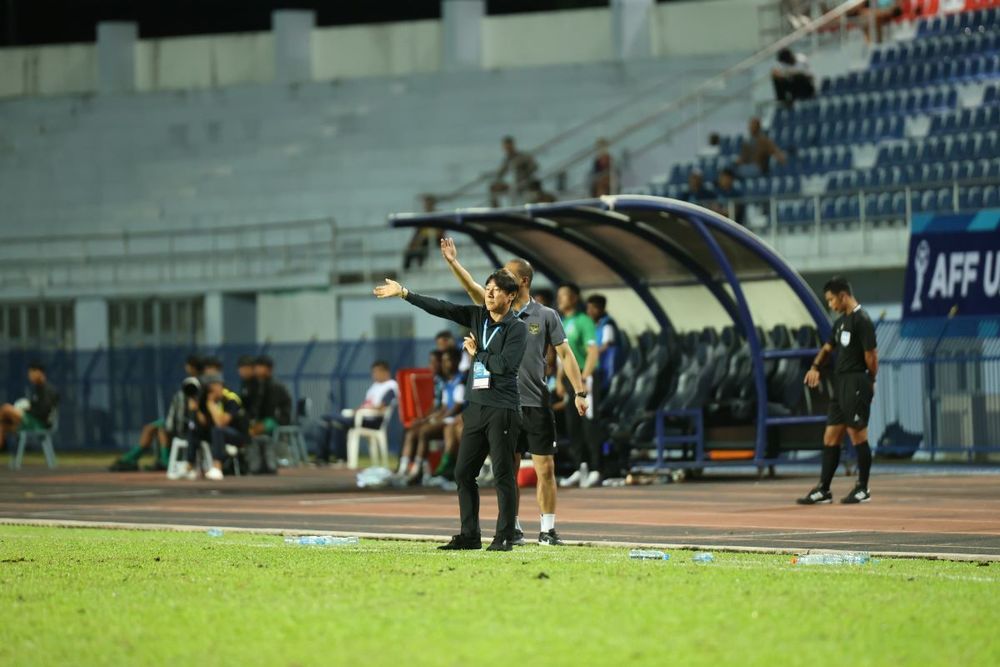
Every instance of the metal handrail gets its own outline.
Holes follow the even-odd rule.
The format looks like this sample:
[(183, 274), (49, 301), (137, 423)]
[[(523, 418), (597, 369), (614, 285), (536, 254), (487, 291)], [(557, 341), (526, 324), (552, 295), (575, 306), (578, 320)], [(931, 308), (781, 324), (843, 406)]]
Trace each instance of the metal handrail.
[[(722, 72), (705, 80), (688, 94), (667, 103), (655, 111), (628, 125), (623, 129), (607, 138), (608, 144), (612, 145), (681, 107), (701, 99), (705, 93), (750, 69), (772, 56), (782, 49), (840, 19), (854, 9), (868, 2), (868, 0), (847, 0), (835, 8)], [(534, 157), (599, 122), (635, 105), (636, 101), (662, 90), (672, 81), (665, 77), (642, 89), (629, 98), (570, 127), (526, 152)], [(595, 154), (596, 149), (592, 144), (578, 151), (554, 168), (540, 176), (539, 181), (551, 178)], [(475, 188), (485, 184), (495, 177), (495, 172), (490, 170), (449, 193), (437, 195), (438, 201), (447, 201), (459, 198)]]

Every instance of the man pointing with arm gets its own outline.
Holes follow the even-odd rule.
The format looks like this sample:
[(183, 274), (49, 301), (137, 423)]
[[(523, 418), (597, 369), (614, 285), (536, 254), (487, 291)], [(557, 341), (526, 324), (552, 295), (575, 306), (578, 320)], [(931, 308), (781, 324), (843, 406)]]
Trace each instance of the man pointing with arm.
[(513, 464), (514, 452), (522, 422), (518, 389), (518, 370), (525, 350), (527, 326), (512, 313), (511, 306), (518, 292), (517, 281), (508, 271), (501, 269), (488, 276), (484, 295), (485, 306), (463, 306), (413, 293), (390, 278), (373, 290), (378, 298), (400, 297), (430, 314), (450, 320), (473, 331), (465, 338), (464, 348), (474, 360), (466, 391), (468, 406), (464, 413), (464, 426), (455, 472), (461, 514), (461, 532), (440, 548), (448, 550), (482, 549), (479, 515), (479, 493), (476, 478), (488, 454), (492, 457), (499, 510), (495, 536), (488, 550), (509, 552), (514, 538), (517, 488)]
[[(574, 402), (576, 410), (582, 416), (588, 408), (588, 399), (578, 364), (567, 343), (559, 313), (536, 302), (529, 295), (534, 272), (529, 262), (523, 259), (511, 259), (504, 268), (514, 275), (518, 283), (518, 291), (512, 306), (515, 316), (527, 325), (527, 342), (518, 377), (519, 390), (523, 419), (523, 425), (514, 461), (519, 461), (521, 452), (529, 451), (538, 477), (537, 496), (541, 517), (541, 528), (538, 540), (539, 544), (552, 546), (562, 544), (555, 530), (556, 487), (554, 456), (556, 451), (554, 417), (549, 402), (549, 394), (545, 380), (546, 350), (549, 345), (553, 346), (562, 361), (563, 367), (576, 393)], [(457, 260), (457, 251), (453, 239), (447, 238), (441, 241), (441, 253), (455, 275), (474, 303), (484, 303), (485, 291)], [(523, 544), (523, 532), (517, 520), (515, 544)]]

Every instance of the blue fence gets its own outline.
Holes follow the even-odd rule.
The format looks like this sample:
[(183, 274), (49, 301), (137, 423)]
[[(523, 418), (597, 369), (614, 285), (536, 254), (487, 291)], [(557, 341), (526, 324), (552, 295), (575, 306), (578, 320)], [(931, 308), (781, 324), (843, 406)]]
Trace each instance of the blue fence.
[(313, 415), (334, 413), (345, 407), (354, 407), (361, 402), (370, 383), (370, 365), (379, 358), (387, 361), (393, 369), (426, 365), (428, 354), (434, 347), (433, 340), (378, 340), (266, 345), (226, 345), (218, 348), (195, 350), (188, 347), (150, 347), (87, 351), (10, 351), (0, 355), (0, 377), (4, 378), (2, 402), (10, 402), (25, 395), (27, 366), (31, 361), (40, 360), (47, 366), (49, 380), (60, 392), (59, 423), (56, 444), (60, 449), (122, 449), (134, 444), (143, 425), (163, 416), (184, 375), (184, 359), (193, 352), (216, 356), (223, 360), (225, 380), (232, 387), (238, 386), (236, 363), (241, 355), (266, 353), (275, 360), (275, 376), (289, 387), (295, 400), (310, 399)]
[[(985, 454), (1000, 452), (1000, 318), (955, 318), (916, 322), (882, 321), (877, 324), (881, 366), (870, 428), (870, 441), (892, 443), (900, 452), (933, 458), (945, 453), (958, 453), (972, 461)], [(48, 365), (50, 380), (62, 394), (57, 446), (63, 449), (118, 449), (134, 443), (143, 425), (161, 416), (183, 377), (183, 360), (194, 349), (179, 347), (119, 349), (115, 350), (35, 352), (14, 350), (0, 355), (0, 378), (4, 378), (2, 401), (11, 401), (23, 395), (28, 362), (37, 358)], [(314, 416), (359, 404), (370, 381), (370, 365), (377, 359), (386, 359), (393, 369), (425, 365), (432, 340), (375, 340), (253, 346), (231, 345), (196, 351), (223, 359), (227, 381), (238, 385), (235, 365), (239, 355), (267, 353), (275, 359), (275, 375), (288, 386), (296, 399), (309, 398)]]

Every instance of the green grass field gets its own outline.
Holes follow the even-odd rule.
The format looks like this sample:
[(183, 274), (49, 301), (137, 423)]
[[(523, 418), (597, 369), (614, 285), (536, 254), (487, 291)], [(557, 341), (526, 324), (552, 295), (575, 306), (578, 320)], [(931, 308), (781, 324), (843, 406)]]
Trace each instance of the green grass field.
[(715, 564), (691, 563), (691, 552), (673, 551), (669, 562), (629, 561), (626, 549), (588, 547), (542, 548), (528, 545), (511, 553), (437, 551), (428, 543), (368, 541), (345, 548), (290, 547), (275, 535), (229, 534), (215, 539), (201, 533), (118, 531), (0, 526), (0, 665), (397, 665), (541, 664), (756, 665), (1000, 665), (1000, 565), (888, 559), (868, 566), (796, 568), (787, 556), (716, 554)]

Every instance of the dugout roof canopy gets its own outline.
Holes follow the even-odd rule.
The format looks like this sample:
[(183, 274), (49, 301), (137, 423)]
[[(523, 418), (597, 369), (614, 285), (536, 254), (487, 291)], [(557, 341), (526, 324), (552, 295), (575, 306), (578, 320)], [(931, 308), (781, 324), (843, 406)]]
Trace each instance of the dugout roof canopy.
[[(757, 324), (753, 314), (781, 304), (815, 325), (823, 337), (829, 334), (830, 322), (821, 303), (802, 278), (767, 244), (744, 227), (708, 209), (679, 200), (639, 195), (618, 195), (594, 199), (500, 209), (461, 209), (451, 212), (424, 214), (400, 213), (389, 218), (394, 227), (437, 228), (469, 235), (498, 267), (503, 264), (494, 248), (527, 259), (554, 284), (572, 281), (585, 290), (622, 288), (635, 294), (661, 328), (674, 328), (700, 307), (721, 307), (730, 320), (745, 334)], [(706, 289), (713, 304), (672, 299), (671, 287), (699, 285)]]

